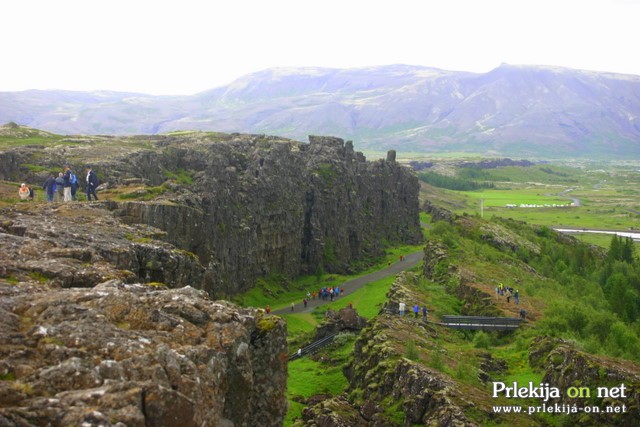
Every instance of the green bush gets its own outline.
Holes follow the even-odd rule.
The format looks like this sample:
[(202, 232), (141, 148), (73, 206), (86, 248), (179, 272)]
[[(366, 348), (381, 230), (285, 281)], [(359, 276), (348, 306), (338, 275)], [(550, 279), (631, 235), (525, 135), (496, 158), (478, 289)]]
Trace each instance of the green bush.
[(479, 331), (477, 332), (476, 332), (473, 338), (473, 345), (477, 348), (488, 349), (493, 346), (492, 345), (492, 340), (493, 341), (490, 335), (483, 331)]
[(412, 340), (407, 342), (405, 349), (405, 357), (408, 359), (415, 361), (419, 360), (419, 353), (416, 346), (415, 341)]

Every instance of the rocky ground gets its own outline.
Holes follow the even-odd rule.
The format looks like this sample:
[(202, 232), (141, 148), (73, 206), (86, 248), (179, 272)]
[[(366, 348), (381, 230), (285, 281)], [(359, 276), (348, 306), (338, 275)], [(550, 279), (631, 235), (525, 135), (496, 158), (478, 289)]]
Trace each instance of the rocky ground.
[(284, 397), (287, 358), (284, 322), (252, 310), (240, 309), (227, 303), (209, 300), (204, 292), (188, 287), (164, 290), (147, 285), (127, 284), (115, 279), (87, 289), (44, 289), (45, 285), (0, 283), (0, 343), (0, 425), (35, 426), (39, 425), (166, 426), (280, 425), (286, 408)]
[(281, 425), (286, 408), (287, 342), (284, 322), (259, 311), (239, 308), (223, 301), (214, 301), (203, 291), (188, 285), (200, 286), (204, 269), (196, 256), (165, 241), (166, 233), (149, 225), (125, 224), (103, 203), (40, 203), (24, 202), (0, 209), (0, 391), (0, 425), (34, 426), (38, 425), (167, 426)]

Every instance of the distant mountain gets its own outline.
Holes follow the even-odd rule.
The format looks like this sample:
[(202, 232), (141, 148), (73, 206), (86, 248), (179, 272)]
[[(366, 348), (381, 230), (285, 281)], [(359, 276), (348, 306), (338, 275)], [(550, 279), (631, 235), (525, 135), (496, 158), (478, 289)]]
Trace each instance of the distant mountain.
[(395, 149), (421, 152), (460, 151), (484, 154), (539, 157), (640, 158), (640, 76), (593, 72), (551, 67), (503, 65), (485, 74), (448, 71), (417, 66), (392, 65), (358, 69), (290, 68), (269, 69), (242, 77), (227, 86), (189, 96), (152, 96), (134, 93), (42, 91), (0, 92), (0, 124), (9, 121), (57, 133), (152, 134), (184, 129), (273, 134), (303, 140), (310, 134), (331, 135), (353, 140), (358, 149)]

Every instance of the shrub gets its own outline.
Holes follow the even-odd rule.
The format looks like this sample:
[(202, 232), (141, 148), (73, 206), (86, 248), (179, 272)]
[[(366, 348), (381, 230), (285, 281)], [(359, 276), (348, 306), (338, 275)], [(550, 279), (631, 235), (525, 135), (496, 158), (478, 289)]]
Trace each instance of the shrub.
[(487, 349), (491, 347), (492, 345), (492, 340), (490, 336), (486, 332), (482, 331), (477, 331), (473, 339), (473, 343), (474, 347), (478, 348)]
[(412, 340), (407, 342), (407, 344), (405, 348), (405, 357), (408, 359), (415, 361), (419, 360), (419, 354), (416, 346), (414, 341)]

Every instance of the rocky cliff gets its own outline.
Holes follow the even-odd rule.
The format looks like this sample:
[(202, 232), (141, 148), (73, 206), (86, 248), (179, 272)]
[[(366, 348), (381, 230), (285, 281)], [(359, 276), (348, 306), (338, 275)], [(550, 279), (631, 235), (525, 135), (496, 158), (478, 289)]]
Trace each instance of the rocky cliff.
[(17, 166), (0, 171), (0, 179), (40, 183), (48, 170), (57, 170), (66, 162), (77, 169), (89, 162), (109, 188), (121, 188), (133, 182), (145, 184), (139, 191), (142, 199), (156, 198), (142, 202), (116, 197), (104, 205), (119, 219), (128, 224), (149, 224), (165, 232), (165, 240), (197, 256), (205, 270), (199, 283), (191, 282), (194, 286), (203, 287), (212, 295), (228, 295), (249, 289), (258, 277), (271, 273), (281, 274), (290, 277), (323, 269), (332, 272), (347, 272), (356, 264), (379, 254), (385, 243), (417, 243), (421, 237), (418, 219), (418, 180), (407, 168), (397, 163), (392, 154), (386, 159), (368, 163), (362, 154), (354, 151), (351, 143), (337, 138), (311, 137), (309, 144), (269, 136), (207, 133), (196, 132), (148, 137), (42, 137), (42, 145), (25, 146), (0, 152), (0, 160)]
[(260, 137), (239, 138), (206, 146), (199, 156), (201, 164), (176, 165), (197, 172), (194, 185), (199, 193), (195, 211), (183, 207), (162, 207), (163, 213), (158, 214), (158, 207), (148, 204), (119, 204), (115, 211), (133, 222), (146, 222), (167, 231), (171, 241), (180, 242), (181, 247), (198, 254), (210, 274), (211, 282), (206, 286), (213, 292), (229, 294), (248, 289), (257, 277), (272, 273), (284, 274), (289, 277), (322, 269), (333, 272), (349, 272), (352, 264), (379, 253), (384, 242), (417, 242), (419, 238), (417, 211), (418, 184), (412, 174), (394, 161), (366, 162), (362, 155), (353, 151), (351, 144), (336, 138), (311, 137), (309, 145)]
[(210, 301), (204, 292), (189, 287), (165, 290), (138, 284), (126, 284), (113, 279), (89, 289), (45, 289), (46, 285), (0, 284), (0, 377), (0, 425), (37, 426), (99, 425), (104, 426), (230, 426), (281, 425), (286, 406), (285, 399), (287, 352), (284, 322), (256, 311), (237, 308), (227, 303)]
[(126, 225), (102, 204), (67, 204), (24, 203), (0, 210), (0, 401), (0, 425), (34, 426), (38, 425), (217, 426), (281, 425), (286, 406), (287, 343), (284, 321), (255, 310), (238, 308), (224, 301), (212, 301), (205, 292), (183, 284), (202, 284), (205, 271), (196, 256), (165, 242), (166, 232), (147, 225)]

